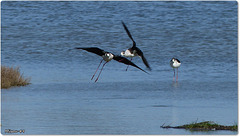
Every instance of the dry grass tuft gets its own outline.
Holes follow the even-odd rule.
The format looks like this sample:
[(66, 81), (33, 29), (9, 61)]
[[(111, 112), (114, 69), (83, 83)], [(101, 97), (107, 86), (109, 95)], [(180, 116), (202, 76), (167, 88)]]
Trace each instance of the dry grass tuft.
[(24, 86), (30, 84), (29, 81), (30, 83), (30, 78), (24, 78), (22, 73), (21, 75), (20, 72), (20, 68), (18, 67), (15, 68), (11, 67), (1, 66), (1, 88), (8, 88), (14, 86)]

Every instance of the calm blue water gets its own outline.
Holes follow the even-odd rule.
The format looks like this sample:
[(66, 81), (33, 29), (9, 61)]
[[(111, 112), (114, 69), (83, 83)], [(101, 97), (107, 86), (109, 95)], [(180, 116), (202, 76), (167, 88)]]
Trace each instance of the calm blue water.
[[(225, 131), (193, 132), (181, 129), (163, 129), (159, 127), (164, 124), (174, 126), (191, 123), (197, 121), (212, 121), (226, 125), (232, 125), (238, 123), (238, 101), (237, 26), (237, 2), (232, 1), (224, 2), (121, 2), (74, 2), (1, 2), (1, 29), (2, 33), (1, 50), (1, 64), (8, 66), (20, 66), (24, 76), (31, 77), (32, 85), (1, 90), (1, 120), (2, 134), (8, 134), (3, 131), (9, 129), (15, 130), (24, 129), (26, 134), (154, 134), (164, 135), (175, 134), (237, 134), (237, 132)], [(111, 60), (105, 67), (97, 84), (90, 80), (102, 58), (94, 54), (79, 50), (74, 50), (75, 47), (97, 47), (117, 54), (133, 45), (128, 37), (121, 23), (122, 19), (126, 24), (138, 46), (144, 53), (152, 69), (149, 75), (131, 66), (126, 73), (126, 65)], [(173, 82), (173, 71), (169, 64), (171, 57), (176, 57), (183, 63), (179, 69), (179, 83)], [(143, 69), (147, 70), (140, 58), (135, 57), (132, 61)]]

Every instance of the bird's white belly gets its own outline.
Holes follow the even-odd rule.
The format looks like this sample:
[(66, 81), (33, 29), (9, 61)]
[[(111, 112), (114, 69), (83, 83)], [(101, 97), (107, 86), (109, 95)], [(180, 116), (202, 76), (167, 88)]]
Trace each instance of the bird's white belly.
[(181, 63), (175, 62), (172, 64), (170, 65), (174, 68), (176, 68), (180, 67)]
[(125, 54), (123, 54), (123, 56), (128, 57), (133, 57), (137, 55), (133, 53), (133, 55), (128, 49), (127, 51), (126, 49)]
[(112, 60), (113, 58), (113, 56), (103, 56), (105, 55), (102, 56), (104, 60), (108, 62)]

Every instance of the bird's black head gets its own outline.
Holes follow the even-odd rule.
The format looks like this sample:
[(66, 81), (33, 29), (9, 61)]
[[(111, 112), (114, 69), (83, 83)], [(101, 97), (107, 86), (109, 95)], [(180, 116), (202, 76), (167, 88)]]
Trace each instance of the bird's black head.
[(125, 51), (122, 51), (121, 54), (123, 57), (125, 55)]
[(175, 60), (175, 58), (173, 58), (169, 61), (172, 62), (176, 61)]

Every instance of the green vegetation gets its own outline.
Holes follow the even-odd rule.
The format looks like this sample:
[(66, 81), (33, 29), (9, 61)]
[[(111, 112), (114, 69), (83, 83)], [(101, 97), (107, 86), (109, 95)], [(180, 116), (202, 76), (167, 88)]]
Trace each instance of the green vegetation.
[(24, 86), (30, 84), (29, 81), (30, 83), (30, 78), (25, 78), (24, 79), (23, 74), (20, 73), (20, 68), (18, 67), (15, 68), (11, 67), (1, 66), (1, 88), (8, 88), (14, 86)]
[(164, 128), (168, 128), (183, 129), (198, 131), (202, 131), (217, 130), (225, 130), (238, 131), (238, 125), (236, 124), (232, 126), (226, 126), (217, 124), (211, 121), (207, 121), (203, 122), (198, 122), (200, 123), (193, 122), (193, 123), (180, 126), (174, 126), (176, 127), (169, 126), (165, 126), (163, 125), (160, 127)]

